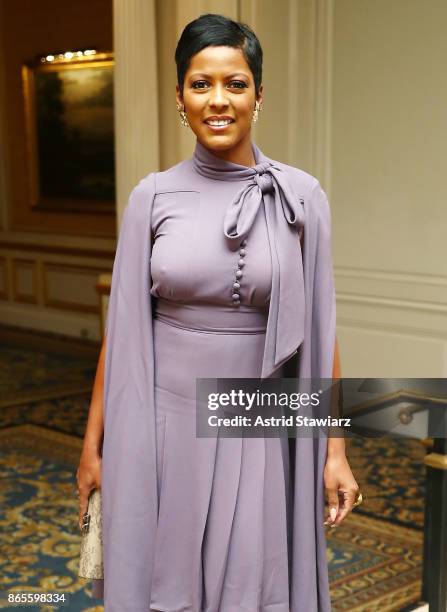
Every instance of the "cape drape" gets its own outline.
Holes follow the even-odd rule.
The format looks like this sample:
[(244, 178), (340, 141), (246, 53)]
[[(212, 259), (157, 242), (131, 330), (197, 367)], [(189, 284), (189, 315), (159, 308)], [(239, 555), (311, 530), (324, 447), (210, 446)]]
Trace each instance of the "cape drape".
[[(106, 351), (104, 393), (104, 434), (102, 454), (102, 505), (104, 580), (93, 580), (93, 594), (104, 597), (105, 612), (149, 612), (158, 510), (156, 466), (156, 437), (154, 391), (154, 365), (150, 260), (152, 244), (151, 212), (160, 173), (154, 172), (142, 179), (132, 192), (123, 216), (114, 263), (106, 326)], [(300, 170), (273, 160), (269, 160), (286, 174), (293, 194), (299, 199), (304, 212), (304, 235), (303, 262), (297, 262), (297, 273), (304, 274), (304, 336), (297, 355), (285, 365), (292, 365), (292, 375), (298, 379), (331, 378), (335, 343), (335, 300), (331, 248), (331, 217), (327, 198), (317, 179)], [(327, 438), (298, 438), (293, 446), (294, 490), (290, 612), (327, 612), (331, 610), (329, 591), (324, 525), (324, 496), (323, 471), (326, 458)]]

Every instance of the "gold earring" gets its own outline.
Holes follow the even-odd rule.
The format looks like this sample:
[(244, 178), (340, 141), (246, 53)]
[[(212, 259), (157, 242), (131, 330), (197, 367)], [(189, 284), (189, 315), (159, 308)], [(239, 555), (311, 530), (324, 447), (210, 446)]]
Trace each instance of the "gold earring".
[(257, 100), (255, 103), (255, 109), (253, 112), (252, 122), (255, 123), (258, 121), (259, 117), (259, 112), (262, 111), (262, 108), (259, 102)]
[(177, 109), (179, 112), (181, 120), (181, 124), (186, 127), (189, 127), (189, 124), (186, 113), (184, 110), (184, 106), (178, 105), (177, 104)]

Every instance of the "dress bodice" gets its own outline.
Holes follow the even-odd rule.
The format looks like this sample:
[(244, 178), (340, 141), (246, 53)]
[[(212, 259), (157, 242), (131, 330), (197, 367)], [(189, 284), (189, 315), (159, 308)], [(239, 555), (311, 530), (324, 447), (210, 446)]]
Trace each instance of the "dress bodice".
[(151, 259), (152, 295), (178, 302), (199, 302), (230, 306), (236, 303), (234, 296), (238, 294), (240, 305), (256, 307), (268, 306), (271, 286), (271, 265), (264, 211), (260, 209), (248, 235), (243, 240), (235, 241), (227, 238), (222, 230), (226, 210), (241, 187), (240, 183), (217, 181), (209, 178), (198, 191), (175, 191), (157, 194), (154, 201), (152, 215), (153, 246)]
[(292, 187), (288, 174), (296, 170), (268, 158), (252, 143), (255, 165), (250, 167), (223, 160), (197, 141), (193, 157), (157, 175), (151, 218), (152, 243), (151, 262), (151, 295), (178, 303), (210, 303), (239, 311), (245, 309), (260, 308), (268, 311), (262, 377), (267, 377), (296, 352), (304, 334), (304, 280), (299, 234), (304, 224), (304, 199)]

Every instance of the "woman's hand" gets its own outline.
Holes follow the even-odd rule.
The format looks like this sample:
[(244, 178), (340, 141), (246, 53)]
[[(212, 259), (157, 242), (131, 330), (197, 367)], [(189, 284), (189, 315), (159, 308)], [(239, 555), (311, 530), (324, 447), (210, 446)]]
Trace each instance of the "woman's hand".
[(345, 453), (339, 453), (335, 454), (328, 454), (324, 471), (324, 482), (328, 500), (329, 512), (324, 525), (338, 526), (352, 509), (357, 495), (359, 491), (359, 487), (353, 475), (347, 459)]
[(79, 498), (79, 526), (81, 530), (83, 514), (88, 510), (88, 499), (91, 491), (96, 488), (100, 488), (101, 484), (101, 457), (98, 451), (84, 449), (81, 454), (80, 463), (76, 473), (77, 486)]

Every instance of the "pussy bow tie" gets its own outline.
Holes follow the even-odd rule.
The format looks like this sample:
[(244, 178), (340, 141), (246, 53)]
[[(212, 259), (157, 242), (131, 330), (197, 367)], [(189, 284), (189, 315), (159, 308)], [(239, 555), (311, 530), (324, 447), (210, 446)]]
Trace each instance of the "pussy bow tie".
[[(263, 203), (265, 212), (272, 268), (272, 282), (261, 377), (267, 378), (290, 357), (296, 352), (304, 338), (304, 328), (305, 306), (303, 266), (299, 232), (304, 226), (304, 210), (302, 198), (293, 193), (284, 170), (265, 158), (247, 171), (252, 171), (253, 180), (240, 191), (228, 208), (224, 220), (224, 233), (229, 240), (239, 242), (246, 238)], [(254, 146), (257, 161), (262, 155), (261, 151)]]

